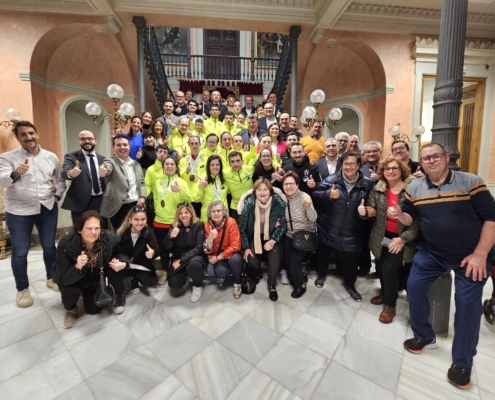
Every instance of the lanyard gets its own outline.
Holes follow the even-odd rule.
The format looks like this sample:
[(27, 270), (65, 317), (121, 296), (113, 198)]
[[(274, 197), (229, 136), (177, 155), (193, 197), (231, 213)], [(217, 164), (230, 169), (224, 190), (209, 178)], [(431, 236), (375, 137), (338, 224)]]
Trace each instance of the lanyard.
[(216, 184), (216, 178), (217, 180), (216, 176), (214, 182), (210, 184), (214, 194), (217, 200), (220, 200), (221, 190), (222, 192), (221, 183), (218, 188), (218, 190)]
[(191, 167), (191, 173), (192, 175), (196, 175), (196, 172), (198, 168), (201, 156), (201, 153), (198, 153), (195, 160), (192, 158), (192, 154), (189, 154), (189, 163)]
[(168, 179), (168, 186), (165, 188), (164, 184), (165, 178), (162, 179), (162, 183), (161, 198), (163, 199), (164, 197), (168, 192), (171, 186), (172, 185), (174, 184), (177, 178), (177, 176), (175, 176), (171, 183), (170, 180), (170, 176)]

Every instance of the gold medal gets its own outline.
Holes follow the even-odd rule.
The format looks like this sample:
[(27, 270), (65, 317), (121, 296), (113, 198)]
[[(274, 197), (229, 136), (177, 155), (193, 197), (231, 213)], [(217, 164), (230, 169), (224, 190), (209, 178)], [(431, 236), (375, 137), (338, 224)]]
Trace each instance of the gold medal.
[(190, 181), (195, 181), (196, 177), (194, 174), (191, 174), (190, 177)]
[(165, 207), (165, 201), (163, 200), (161, 200), (161, 206), (164, 207)]

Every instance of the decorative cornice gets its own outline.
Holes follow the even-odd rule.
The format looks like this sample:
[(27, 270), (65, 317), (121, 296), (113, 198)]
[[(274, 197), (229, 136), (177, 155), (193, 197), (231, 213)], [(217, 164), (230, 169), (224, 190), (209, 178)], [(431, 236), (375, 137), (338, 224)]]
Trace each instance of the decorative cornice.
[[(67, 84), (51, 81), (40, 77), (34, 73), (21, 71), (19, 72), (19, 76), (22, 81), (30, 81), (40, 85), (47, 88), (78, 94), (90, 97), (95, 97), (103, 99), (108, 99), (108, 96), (106, 92), (89, 89)], [(122, 101), (131, 102), (135, 102), (137, 99), (135, 95), (131, 94), (129, 95), (125, 95), (122, 99)]]
[[(358, 102), (367, 100), (375, 98), (381, 96), (385, 94), (394, 94), (394, 86), (386, 86), (379, 89), (369, 93), (350, 96), (343, 97), (339, 98), (326, 99), (320, 106), (324, 106), (337, 105), (341, 104)], [(313, 104), (310, 100), (305, 100), (300, 102), (300, 107), (312, 106)]]
[[(441, 9), (410, 7), (369, 3), (357, 3), (353, 2), (347, 9), (346, 12), (352, 13), (374, 15), (383, 15), (404, 18), (409, 18), (434, 19), (439, 20), (441, 16)], [(468, 22), (488, 24), (495, 24), (495, 14), (468, 13)]]
[(237, 4), (261, 6), (282, 7), (307, 8), (313, 8), (314, 6), (313, 0), (202, 0), (203, 3), (218, 3)]
[[(466, 40), (465, 43), (465, 49), (488, 50), (495, 50), (495, 43), (492, 44), (491, 42), (470, 41)], [(422, 38), (416, 37), (416, 41), (411, 44), (411, 49), (418, 47), (425, 47), (438, 48), (438, 40), (430, 38)]]

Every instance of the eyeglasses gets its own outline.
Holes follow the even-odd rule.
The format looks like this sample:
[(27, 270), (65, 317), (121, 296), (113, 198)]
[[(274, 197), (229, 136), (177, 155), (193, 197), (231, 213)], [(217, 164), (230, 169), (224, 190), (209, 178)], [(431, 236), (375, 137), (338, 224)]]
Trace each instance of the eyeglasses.
[(217, 209), (219, 210), (211, 210), (210, 213), (214, 214), (218, 213), (222, 213), (224, 211), (221, 209)]
[(379, 150), (369, 150), (365, 151), (365, 154), (370, 154), (379, 153)]
[(183, 203), (179, 203), (177, 206), (177, 209), (182, 206), (186, 207), (190, 207), (190, 204), (187, 202), (181, 202)]
[(289, 186), (293, 186), (297, 184), (294, 182), (286, 182), (282, 185), (284, 186), (288, 186), (287, 187)]
[(92, 142), (96, 139), (88, 137), (85, 137), (77, 139), (82, 142)]
[(439, 161), (448, 153), (437, 153), (431, 156), (428, 156), (420, 158), (421, 161), (425, 163), (430, 163), (438, 161)]
[(354, 167), (358, 164), (357, 163), (351, 162), (349, 163), (344, 163), (343, 166), (347, 168), (348, 167)]
[(403, 146), (401, 147), (397, 147), (392, 149), (393, 154), (394, 153), (399, 151), (403, 151), (407, 149)]
[(385, 170), (383, 171), (390, 172), (395, 172), (399, 171), (400, 168), (398, 167), (388, 167), (383, 169)]
[(133, 208), (132, 211), (135, 212), (141, 212), (146, 211), (146, 206), (137, 206)]

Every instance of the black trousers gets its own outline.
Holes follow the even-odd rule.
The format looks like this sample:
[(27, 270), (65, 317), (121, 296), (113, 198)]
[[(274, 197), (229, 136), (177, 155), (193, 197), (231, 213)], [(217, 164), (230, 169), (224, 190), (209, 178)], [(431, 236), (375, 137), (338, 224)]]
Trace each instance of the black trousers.
[(302, 287), (304, 283), (303, 264), (310, 252), (303, 251), (295, 249), (292, 244), (292, 237), (284, 236), (282, 243), (283, 247), (283, 251), (284, 269), (290, 271), (292, 280), (293, 287), (296, 289)]
[(357, 277), (360, 258), (360, 252), (348, 252), (332, 248), (320, 242), (317, 254), (318, 271), (317, 272), (318, 276), (326, 276), (331, 252), (335, 254), (337, 268), (344, 278), (345, 285), (352, 287), (354, 287)]
[(362, 239), (360, 256), (359, 265), (359, 272), (369, 272), (371, 268), (371, 255), (369, 245), (369, 241), (371, 234), (373, 224), (373, 220), (368, 220), (364, 221), (363, 220)]
[(160, 248), (160, 257), (162, 268), (164, 271), (168, 271), (170, 262), (169, 252), (170, 250), (164, 248), (163, 245), (164, 240), (168, 234), (170, 229), (168, 228), (158, 228), (154, 227), (154, 233)]
[(114, 231), (117, 231), (124, 221), (128, 213), (132, 208), (136, 206), (137, 202), (136, 200), (136, 202), (126, 203), (123, 204), (114, 216), (110, 217), (110, 220), (112, 224)]
[(194, 210), (197, 217), (200, 218), (201, 214), (202, 203), (200, 202), (191, 202), (191, 204)]
[(234, 209), (230, 208), (229, 210), (229, 214), (231, 218), (235, 219), (235, 220), (238, 224), (239, 220), (239, 216), (240, 217), (236, 209)]
[(157, 285), (158, 281), (158, 277), (155, 271), (150, 271), (152, 270), (147, 271), (134, 269), (130, 269), (130, 276), (134, 279), (138, 280), (143, 286), (149, 287), (153, 287)]
[(170, 274), (168, 277), (168, 283), (170, 288), (175, 289), (180, 289), (184, 287), (187, 281), (188, 276), (192, 279), (194, 287), (201, 287), (203, 282), (204, 274), (204, 265), (201, 261), (195, 260), (191, 260), (182, 268), (178, 271)]
[[(253, 253), (254, 257), (248, 256), (248, 267), (253, 269), (258, 272), (262, 271), (261, 261), (266, 259), (268, 270), (267, 274), (268, 276), (268, 286), (276, 286), (276, 281), (280, 266), (281, 256), (281, 247), (279, 243), (275, 243), (274, 247), (269, 251), (263, 250), (261, 254), (255, 254), (254, 245), (254, 238), (250, 243), (251, 252)], [(267, 241), (262, 241), (262, 245), (263, 247)]]
[[(86, 211), (93, 210), (98, 212), (99, 214), (101, 207), (102, 199), (102, 195), (98, 196), (92, 196), (85, 210), (81, 212), (77, 212), (71, 211), (71, 217), (73, 225), (74, 226), (75, 226), (77, 221), (82, 214)], [(106, 226), (101, 228), (106, 230)], [(106, 223), (106, 218), (105, 220), (105, 225)]]

